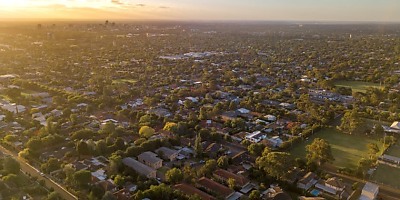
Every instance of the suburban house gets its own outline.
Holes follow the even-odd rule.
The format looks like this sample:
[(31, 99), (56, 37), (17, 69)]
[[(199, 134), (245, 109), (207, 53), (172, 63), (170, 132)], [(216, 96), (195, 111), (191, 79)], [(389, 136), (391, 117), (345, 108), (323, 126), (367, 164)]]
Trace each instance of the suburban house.
[(317, 176), (316, 174), (312, 172), (308, 172), (305, 176), (298, 181), (297, 186), (299, 188), (304, 190), (308, 190), (309, 189), (317, 183)]
[(272, 148), (276, 148), (281, 146), (283, 142), (283, 140), (278, 136), (274, 136), (265, 140), (266, 146), (268, 146)]
[(188, 196), (192, 196), (196, 195), (200, 197), (203, 200), (216, 200), (216, 198), (194, 187), (185, 183), (181, 183), (183, 184), (178, 184), (174, 186), (174, 189), (181, 191), (183, 193)]
[(363, 188), (359, 200), (373, 200), (377, 199), (377, 196), (379, 192), (379, 186), (375, 184), (368, 182), (367, 182)]
[(292, 200), (292, 199), (289, 194), (285, 193), (279, 186), (275, 186), (271, 185), (266, 191), (262, 192), (262, 197), (263, 195), (264, 199), (271, 200)]
[(379, 160), (393, 164), (400, 165), (400, 158), (393, 156), (385, 154), (383, 154), (383, 155), (379, 157)]
[(332, 195), (336, 195), (340, 198), (342, 198), (342, 196), (346, 196), (348, 197), (350, 195), (344, 195), (346, 187), (344, 183), (339, 179), (336, 177), (332, 177), (325, 181), (324, 180), (320, 180), (315, 186), (317, 188), (322, 190), (323, 191)]
[(390, 127), (386, 126), (383, 126), (384, 130), (387, 132), (396, 133), (400, 133), (400, 123), (399, 121), (395, 121), (395, 123), (394, 121)]
[(122, 159), (123, 164), (130, 168), (134, 170), (139, 174), (144, 176), (148, 178), (156, 178), (156, 170), (134, 159), (129, 157)]
[(265, 139), (268, 137), (263, 133), (260, 132), (262, 131), (256, 131), (252, 133), (245, 136), (245, 139), (255, 143), (261, 142), (260, 141)]
[(265, 115), (264, 117), (267, 121), (272, 122), (276, 121), (277, 117), (273, 115)]
[(162, 167), (162, 161), (164, 161), (156, 156), (158, 155), (152, 152), (149, 151), (145, 152), (144, 152), (138, 156), (138, 161), (148, 166), (154, 168), (152, 169), (157, 169)]
[(196, 184), (197, 186), (198, 187), (203, 189), (209, 193), (215, 195), (213, 194), (220, 196), (225, 199), (229, 199), (229, 197), (235, 194), (235, 191), (229, 188), (210, 179), (205, 177), (203, 177), (199, 179)]
[(394, 121), (390, 127), (391, 128), (397, 130), (399, 130), (400, 132), (400, 122), (399, 121), (395, 121), (395, 123)]
[(216, 158), (220, 152), (221, 151), (223, 150), (223, 146), (220, 144), (214, 143), (209, 144), (207, 147), (206, 147), (204, 151), (208, 156), (212, 158)]
[(250, 184), (250, 182), (248, 179), (241, 175), (235, 174), (226, 170), (222, 169), (217, 169), (213, 174), (215, 178), (223, 182), (227, 183), (229, 179), (231, 179), (235, 180), (235, 185), (240, 188), (242, 188), (246, 186), (248, 184)]
[(161, 153), (161, 157), (166, 160), (172, 161), (176, 160), (179, 153), (178, 151), (165, 147), (161, 147), (154, 151), (156, 152), (156, 153), (160, 155)]

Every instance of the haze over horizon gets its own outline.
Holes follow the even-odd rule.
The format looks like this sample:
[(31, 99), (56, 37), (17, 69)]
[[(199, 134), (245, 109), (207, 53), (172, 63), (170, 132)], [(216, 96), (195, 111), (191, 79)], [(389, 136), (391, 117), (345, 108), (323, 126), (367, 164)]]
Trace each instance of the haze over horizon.
[(393, 0), (383, 0), (379, 1), (373, 0), (305, 0), (300, 2), (296, 0), (253, 0), (249, 1), (233, 0), (228, 1), (224, 0), (206, 0), (202, 1), (186, 0), (12, 0), (0, 0), (0, 19), (69, 19), (73, 20), (82, 19), (139, 20), (252, 20), (263, 21), (267, 20), (326, 21), (367, 21), (400, 22), (400, 2)]

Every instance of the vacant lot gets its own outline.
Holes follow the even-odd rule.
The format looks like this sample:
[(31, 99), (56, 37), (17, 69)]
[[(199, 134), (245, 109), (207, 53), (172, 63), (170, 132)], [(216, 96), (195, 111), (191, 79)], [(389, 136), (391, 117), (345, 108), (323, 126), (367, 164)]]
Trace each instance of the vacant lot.
[(365, 93), (368, 87), (383, 88), (383, 86), (380, 86), (380, 84), (368, 82), (356, 81), (337, 81), (336, 83), (335, 81), (335, 86), (340, 87), (349, 87), (355, 92), (360, 92)]
[(305, 147), (311, 143), (314, 138), (320, 138), (324, 139), (329, 142), (332, 148), (332, 152), (335, 159), (333, 163), (336, 167), (356, 167), (359, 160), (363, 157), (368, 157), (368, 152), (367, 143), (377, 143), (380, 148), (382, 147), (382, 143), (376, 139), (360, 136), (344, 134), (334, 128), (326, 128), (316, 133), (306, 141), (294, 147), (290, 152), (294, 157), (305, 158), (306, 154)]
[(400, 188), (400, 183), (399, 179), (400, 175), (400, 169), (386, 165), (380, 164), (377, 169), (373, 175), (371, 179), (379, 183), (381, 183), (392, 186), (398, 188)]

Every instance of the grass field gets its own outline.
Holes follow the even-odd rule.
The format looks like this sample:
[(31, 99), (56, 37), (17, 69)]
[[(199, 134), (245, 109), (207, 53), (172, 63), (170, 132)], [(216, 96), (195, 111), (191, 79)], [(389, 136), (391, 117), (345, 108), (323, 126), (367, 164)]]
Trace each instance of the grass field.
[(133, 79), (116, 79), (112, 81), (113, 84), (128, 83), (129, 83), (133, 84), (137, 82), (137, 80)]
[(400, 157), (400, 141), (397, 141), (396, 145), (391, 146), (386, 153), (388, 155), (399, 157)]
[(367, 143), (377, 143), (379, 147), (382, 147), (382, 143), (375, 139), (360, 136), (344, 134), (334, 128), (326, 128), (316, 133), (306, 141), (297, 145), (291, 149), (290, 153), (295, 157), (305, 158), (306, 154), (305, 146), (310, 145), (314, 138), (320, 138), (324, 139), (329, 142), (332, 148), (332, 152), (335, 159), (333, 163), (336, 167), (356, 167), (359, 160), (363, 157), (368, 157), (368, 152)]
[(355, 92), (360, 92), (365, 93), (368, 87), (383, 88), (383, 86), (380, 86), (380, 84), (368, 82), (356, 81), (337, 81), (336, 83), (335, 81), (335, 86), (340, 87), (349, 87)]
[(400, 179), (399, 181), (400, 173), (400, 169), (386, 165), (380, 164), (377, 169), (371, 178), (373, 180), (378, 182), (379, 183), (383, 183), (387, 185), (394, 186), (392, 187), (400, 188)]

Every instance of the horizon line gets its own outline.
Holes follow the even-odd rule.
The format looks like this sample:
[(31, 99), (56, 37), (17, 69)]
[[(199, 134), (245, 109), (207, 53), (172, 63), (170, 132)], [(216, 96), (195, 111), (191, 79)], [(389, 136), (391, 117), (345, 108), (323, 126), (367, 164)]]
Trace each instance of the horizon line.
[(187, 20), (177, 19), (140, 19), (118, 18), (115, 19), (111, 18), (106, 18), (102, 19), (98, 18), (84, 18), (80, 19), (58, 18), (4, 18), (0, 20), (0, 22), (36, 22), (40, 21), (49, 22), (103, 22), (107, 20), (111, 22), (170, 22), (193, 23), (266, 23), (270, 22), (277, 23), (296, 23), (313, 24), (317, 23), (334, 24), (400, 24), (400, 21), (374, 20), (331, 20), (327, 19), (309, 20), (283, 19), (279, 20), (280, 19), (263, 20), (265, 19), (191, 19)]

